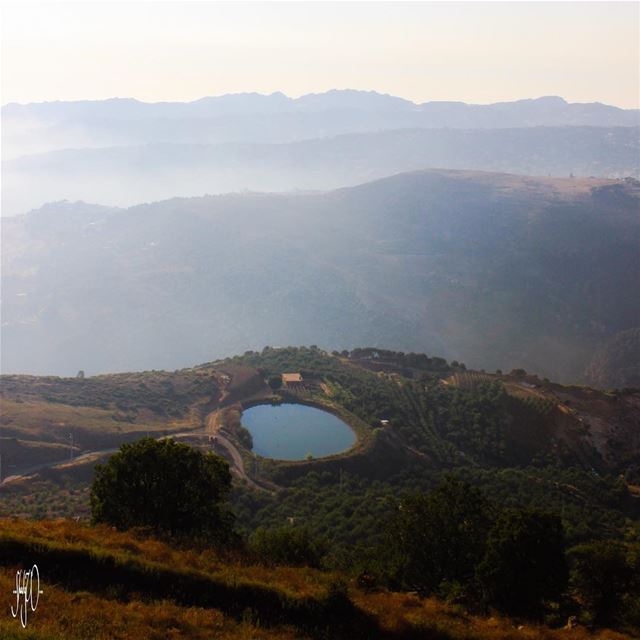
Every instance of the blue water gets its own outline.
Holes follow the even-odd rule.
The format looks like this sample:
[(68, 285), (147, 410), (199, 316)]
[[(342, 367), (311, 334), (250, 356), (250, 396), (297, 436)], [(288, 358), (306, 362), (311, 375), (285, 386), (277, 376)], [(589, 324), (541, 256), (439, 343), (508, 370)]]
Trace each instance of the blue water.
[(304, 459), (309, 453), (315, 458), (331, 455), (348, 449), (356, 442), (355, 434), (347, 424), (331, 413), (302, 404), (283, 404), (279, 405), (258, 405), (243, 411), (241, 421), (243, 426), (249, 430), (253, 439), (253, 451), (261, 456), (285, 460), (295, 460)]

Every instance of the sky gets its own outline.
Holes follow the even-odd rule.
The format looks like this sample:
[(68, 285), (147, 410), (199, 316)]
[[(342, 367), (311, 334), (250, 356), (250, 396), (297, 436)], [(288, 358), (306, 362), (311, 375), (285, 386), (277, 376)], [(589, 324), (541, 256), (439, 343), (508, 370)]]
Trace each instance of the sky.
[(1, 103), (133, 97), (145, 101), (187, 101), (210, 95), (251, 91), (266, 93), (281, 91), (292, 97), (337, 88), (372, 90), (404, 97), (417, 102), (444, 100), (486, 103), (557, 94), (572, 102), (598, 101), (627, 108), (640, 107), (640, 4), (633, 2), (580, 2), (438, 3), (416, 2), (296, 3), (132, 2), (33, 3), (26, 0), (1, 5)]

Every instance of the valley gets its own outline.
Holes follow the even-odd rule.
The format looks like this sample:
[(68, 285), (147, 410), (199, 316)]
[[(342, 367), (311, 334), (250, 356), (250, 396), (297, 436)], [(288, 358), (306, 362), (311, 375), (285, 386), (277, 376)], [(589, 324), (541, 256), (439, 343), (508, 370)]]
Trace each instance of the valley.
[(107, 372), (161, 368), (172, 370), (264, 345), (309, 344), (341, 349), (357, 344), (433, 353), (487, 370), (520, 368), (557, 381), (597, 384), (600, 388), (632, 386), (634, 368), (606, 356), (623, 337), (632, 346), (640, 310), (635, 292), (640, 281), (637, 253), (640, 242), (638, 182), (633, 180), (538, 178), (468, 171), (429, 170), (397, 175), (351, 188), (312, 194), (241, 194), (170, 200), (121, 210), (77, 203), (59, 203), (3, 221), (2, 286), (7, 303), (3, 314), (2, 371), (73, 376), (79, 370)]
[[(559, 385), (516, 370), (509, 374), (476, 372), (438, 358), (368, 348), (333, 354), (314, 348), (267, 349), (181, 371), (122, 374), (82, 378), (36, 378), (25, 376), (2, 376), (1, 383), (3, 408), (1, 438), (3, 469), (0, 504), (7, 514), (87, 517), (86, 489), (94, 467), (120, 445), (145, 435), (172, 438), (225, 456), (238, 480), (238, 505), (243, 505), (251, 490), (268, 490), (263, 495), (277, 507), (280, 495), (318, 475), (328, 481), (381, 482), (398, 490), (412, 477), (426, 481), (448, 471), (498, 480), (507, 469), (535, 483), (554, 465), (560, 475), (577, 472), (581, 482), (606, 485), (605, 478), (626, 478), (619, 490), (628, 495), (615, 509), (636, 511), (634, 487), (640, 483), (640, 395), (634, 390), (602, 392), (587, 387)], [(243, 410), (258, 405), (284, 402), (315, 406), (337, 415), (352, 428), (358, 441), (347, 451), (326, 456), (303, 456), (303, 460), (279, 460), (257, 454), (252, 448), (251, 435), (243, 425)], [(549, 500), (567, 500), (581, 509), (593, 503), (580, 487), (558, 484)], [(288, 370), (300, 371), (304, 382), (292, 388), (271, 383)], [(69, 489), (76, 498), (43, 506), (38, 495), (65, 495)], [(56, 416), (45, 426), (38, 416)], [(70, 453), (69, 434), (73, 434), (74, 449)]]
[[(534, 638), (582, 638), (583, 628), (556, 630), (506, 618), (477, 616), (445, 601), (369, 587), (362, 576), (376, 575), (371, 553), (381, 544), (399, 498), (430, 490), (447, 478), (470, 483), (501, 508), (536, 508), (559, 514), (569, 548), (591, 540), (633, 540), (640, 523), (640, 392), (636, 389), (600, 391), (584, 386), (561, 385), (520, 370), (490, 373), (467, 369), (463, 364), (421, 354), (366, 348), (329, 352), (314, 346), (265, 349), (172, 372), (156, 371), (69, 378), (10, 375), (0, 377), (3, 410), (0, 437), (4, 474), (0, 488), (0, 563), (25, 553), (49, 570), (48, 602), (65, 602), (70, 590), (83, 590), (74, 600), (79, 608), (67, 621), (72, 639), (97, 606), (111, 612), (108, 618), (97, 616), (93, 629), (106, 634), (122, 633), (126, 614), (130, 633), (149, 634), (149, 628), (172, 624), (194, 637), (215, 629), (221, 637), (238, 638), (258, 625), (266, 638), (321, 638), (323, 625), (330, 625), (332, 637), (433, 638), (444, 640), (527, 637)], [(180, 544), (152, 540), (145, 531), (125, 533), (88, 525), (90, 488), (96, 464), (104, 464), (117, 446), (143, 435), (174, 439), (202, 451), (219, 453), (229, 462), (234, 479), (230, 502), (238, 533), (251, 541), (263, 531), (309, 531), (324, 546), (322, 568), (265, 565), (246, 551), (184, 550)], [(331, 455), (288, 460), (258, 455), (242, 417), (248, 410), (263, 407), (314, 407), (327, 410), (349, 425), (357, 439), (353, 448)], [(79, 566), (83, 575), (100, 575), (102, 565), (122, 591), (114, 600), (106, 583), (89, 584), (63, 567)], [(152, 609), (157, 598), (171, 599), (172, 623)], [(47, 612), (37, 620), (51, 632), (60, 626)], [(135, 588), (138, 601), (134, 615), (124, 591)], [(215, 605), (202, 594), (205, 583), (218, 594)], [(68, 458), (67, 435), (73, 432), (73, 461)], [(304, 610), (309, 606), (329, 618), (315, 618)], [(346, 598), (336, 611), (336, 588)], [(632, 638), (609, 630), (606, 638)], [(161, 583), (183, 586), (162, 591)]]

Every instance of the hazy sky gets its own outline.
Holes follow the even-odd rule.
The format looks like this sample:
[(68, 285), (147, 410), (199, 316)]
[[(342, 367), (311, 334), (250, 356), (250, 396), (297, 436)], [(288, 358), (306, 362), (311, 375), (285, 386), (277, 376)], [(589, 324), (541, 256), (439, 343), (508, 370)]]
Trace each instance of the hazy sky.
[(599, 101), (626, 107), (640, 107), (640, 12), (638, 3), (566, 3), (550, 2), (528, 3), (298, 3), (126, 2), (38, 3), (22, 2), (2, 4), (1, 102), (134, 97), (145, 101), (192, 100), (203, 96), (246, 91), (269, 93), (280, 90), (291, 96), (337, 88), (372, 89), (418, 101), (453, 100), (481, 103), (558, 94), (573, 102)]

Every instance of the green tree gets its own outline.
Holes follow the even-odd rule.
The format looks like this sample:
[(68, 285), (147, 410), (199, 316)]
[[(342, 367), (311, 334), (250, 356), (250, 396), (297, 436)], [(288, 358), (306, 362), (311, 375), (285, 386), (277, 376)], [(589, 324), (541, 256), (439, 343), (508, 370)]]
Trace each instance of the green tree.
[(268, 383), (270, 387), (273, 391), (276, 391), (281, 388), (282, 384), (282, 377), (279, 375), (274, 375), (269, 377), (268, 382)]
[(227, 462), (213, 453), (204, 454), (184, 444), (178, 444), (171, 439), (157, 440), (148, 437), (131, 444), (122, 445), (119, 452), (113, 455), (105, 465), (97, 465), (91, 492), (92, 521), (96, 523), (108, 523), (120, 529), (142, 526), (178, 536), (200, 537), (227, 543), (232, 537), (233, 517), (226, 509), (224, 503), (231, 489), (231, 476)]
[(398, 511), (387, 532), (386, 552), (390, 554), (391, 569), (401, 584), (422, 594), (427, 594), (439, 588), (446, 589), (452, 583), (469, 584), (473, 578), (475, 566), (483, 558), (485, 541), (492, 524), (492, 506), (477, 489), (465, 483), (448, 478), (428, 495), (418, 494), (406, 498), (400, 503)]
[(634, 569), (627, 558), (627, 549), (624, 544), (610, 540), (585, 544), (574, 547), (569, 553), (571, 568), (571, 585), (596, 625), (610, 625), (620, 620), (625, 599), (634, 589), (634, 581), (638, 582)]
[(564, 534), (561, 520), (556, 516), (530, 509), (526, 510), (508, 510), (502, 513), (496, 521), (488, 536), (485, 557), (478, 567), (477, 576), (486, 602), (507, 613), (538, 616), (542, 613), (545, 601), (558, 599), (567, 587), (568, 573), (564, 552)]
[(236, 428), (237, 437), (240, 442), (246, 449), (251, 450), (253, 447), (253, 439), (251, 434), (246, 428), (239, 424)]

